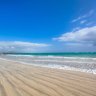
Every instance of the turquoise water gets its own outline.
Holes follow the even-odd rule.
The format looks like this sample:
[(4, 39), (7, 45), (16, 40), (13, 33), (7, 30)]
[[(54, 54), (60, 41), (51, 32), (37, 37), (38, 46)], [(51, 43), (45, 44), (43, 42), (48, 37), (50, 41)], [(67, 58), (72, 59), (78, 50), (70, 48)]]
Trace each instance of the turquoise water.
[(88, 53), (80, 52), (78, 53), (13, 53), (15, 54), (11, 53), (8, 53), (4, 55), (1, 55), (1, 58), (8, 60), (12, 60), (18, 62), (22, 64), (22, 63), (25, 64), (29, 64), (35, 66), (45, 67), (58, 69), (71, 70), (84, 72), (96, 74), (96, 52), (90, 53), (92, 52)]
[(91, 57), (96, 58), (96, 52), (86, 52), (88, 53), (83, 52), (73, 53), (75, 52), (70, 53), (66, 52), (68, 53), (10, 53), (8, 54), (19, 55), (27, 55), (40, 56), (58, 56), (71, 57)]

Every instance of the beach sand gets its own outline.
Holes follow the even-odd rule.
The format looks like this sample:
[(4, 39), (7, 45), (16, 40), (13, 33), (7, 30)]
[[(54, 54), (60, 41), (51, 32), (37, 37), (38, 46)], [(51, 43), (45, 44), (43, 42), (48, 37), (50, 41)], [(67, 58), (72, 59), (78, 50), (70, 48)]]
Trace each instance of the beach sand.
[(8, 61), (0, 59), (0, 96), (96, 96), (96, 75), (91, 74), (87, 73), (72, 71), (67, 71), (56, 69), (47, 68), (37, 67), (30, 65), (22, 64), (10, 61)]

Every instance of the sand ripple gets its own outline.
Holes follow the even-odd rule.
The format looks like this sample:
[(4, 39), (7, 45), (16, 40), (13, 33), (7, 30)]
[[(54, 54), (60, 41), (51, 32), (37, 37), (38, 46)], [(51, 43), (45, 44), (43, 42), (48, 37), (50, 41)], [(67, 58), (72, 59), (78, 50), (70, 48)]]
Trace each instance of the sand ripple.
[(29, 65), (25, 65), (9, 61), (5, 61), (0, 59), (0, 96), (96, 96), (96, 75), (86, 73), (70, 71), (59, 70), (57, 69), (44, 68), (36, 67)]

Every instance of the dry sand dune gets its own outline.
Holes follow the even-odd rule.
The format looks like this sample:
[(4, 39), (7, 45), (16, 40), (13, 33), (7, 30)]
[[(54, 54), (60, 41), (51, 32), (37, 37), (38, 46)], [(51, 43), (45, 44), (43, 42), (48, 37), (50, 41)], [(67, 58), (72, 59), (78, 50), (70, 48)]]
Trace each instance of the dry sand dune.
[(0, 58), (0, 96), (96, 96), (96, 75), (86, 73), (70, 71), (67, 71), (55, 69), (44, 68), (36, 67), (29, 65), (25, 65), (14, 62), (2, 60)]

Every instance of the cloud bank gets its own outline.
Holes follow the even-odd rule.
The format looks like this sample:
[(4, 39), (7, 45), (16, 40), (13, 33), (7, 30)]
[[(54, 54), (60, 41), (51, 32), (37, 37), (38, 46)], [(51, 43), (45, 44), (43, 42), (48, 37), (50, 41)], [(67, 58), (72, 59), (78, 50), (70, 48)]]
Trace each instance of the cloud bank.
[(1, 41), (0, 44), (0, 52), (38, 52), (42, 51), (42, 48), (44, 51), (44, 48), (50, 46), (49, 44), (39, 43), (23, 42), (21, 41)]
[(74, 43), (85, 44), (89, 44), (96, 45), (96, 26), (92, 26), (94, 27), (88, 27), (80, 29), (76, 31), (68, 32), (63, 34), (59, 37), (55, 38), (52, 39), (56, 40), (61, 41), (69, 43)]

